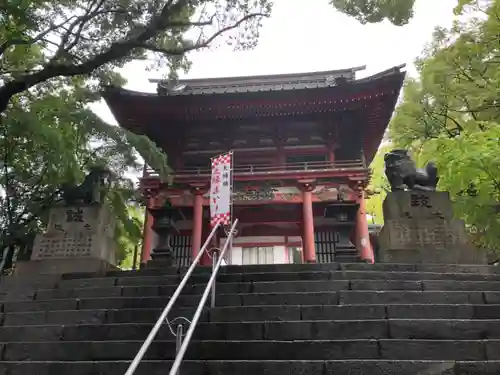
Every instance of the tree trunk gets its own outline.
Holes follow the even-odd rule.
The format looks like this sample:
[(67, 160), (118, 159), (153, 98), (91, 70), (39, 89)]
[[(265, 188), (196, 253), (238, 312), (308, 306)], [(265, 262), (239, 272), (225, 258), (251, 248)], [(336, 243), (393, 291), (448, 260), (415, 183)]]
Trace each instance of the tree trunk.
[(5, 112), (8, 106), (10, 99), (10, 97), (5, 97), (2, 95), (0, 95), (0, 115), (4, 112)]

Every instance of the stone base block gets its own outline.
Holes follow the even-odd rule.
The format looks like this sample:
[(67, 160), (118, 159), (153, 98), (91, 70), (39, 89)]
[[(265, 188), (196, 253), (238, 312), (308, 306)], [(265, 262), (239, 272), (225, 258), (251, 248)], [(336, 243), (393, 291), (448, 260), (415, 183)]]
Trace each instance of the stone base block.
[(405, 249), (412, 249), (422, 247), (440, 248), (445, 249), (453, 247), (466, 245), (468, 240), (463, 221), (454, 219), (448, 220), (438, 218), (423, 220), (401, 218), (397, 220), (386, 220), (379, 234), (379, 242), (381, 248)]
[(432, 248), (398, 249), (380, 249), (378, 255), (378, 262), (393, 263), (426, 264), (487, 264), (486, 255), (483, 251), (465, 246), (446, 249)]
[(389, 193), (383, 203), (384, 220), (398, 220), (402, 218), (410, 218), (416, 220), (424, 220), (437, 218), (446, 219), (453, 219), (453, 213), (451, 200), (448, 192), (435, 192), (413, 191), (398, 191)]
[[(76, 207), (55, 207), (51, 209), (49, 223), (47, 231), (35, 237), (31, 260), (38, 261), (60, 260), (56, 264), (89, 264), (91, 269), (98, 267), (93, 265), (102, 262), (116, 265), (116, 242), (114, 237), (115, 219), (108, 205), (87, 205)], [(42, 264), (51, 264), (46, 262)]]
[(402, 218), (398, 220), (387, 220), (378, 237), (380, 246), (378, 254), (378, 262), (420, 264), (424, 263), (439, 264), (485, 264), (487, 261), (485, 252), (476, 248), (468, 243), (463, 222), (455, 219), (449, 220), (436, 218), (424, 220), (406, 219)]
[(427, 263), (438, 264), (486, 264), (486, 253), (469, 244), (464, 222), (453, 218), (452, 203), (447, 192), (400, 191), (389, 193), (383, 204), (384, 220), (384, 225), (378, 236), (377, 262), (423, 264)]
[(22, 277), (36, 275), (59, 275), (71, 273), (88, 273), (103, 274), (111, 270), (118, 270), (117, 267), (101, 259), (96, 259), (88, 258), (86, 259), (54, 259), (34, 260), (16, 263), (14, 274), (13, 277)]

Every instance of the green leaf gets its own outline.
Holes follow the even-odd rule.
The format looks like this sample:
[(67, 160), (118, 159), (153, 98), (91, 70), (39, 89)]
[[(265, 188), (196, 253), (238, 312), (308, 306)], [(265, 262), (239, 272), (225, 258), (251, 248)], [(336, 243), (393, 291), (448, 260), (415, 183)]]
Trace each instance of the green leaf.
[(468, 17), (464, 22), (455, 22), (450, 29), (436, 28), (433, 40), (416, 63), (419, 76), (406, 82), (403, 92), (403, 97), (390, 124), (390, 136), (394, 147), (410, 147), (420, 164), (432, 159), (436, 161), (441, 175), (439, 188), (450, 192), (453, 199), (456, 215), (465, 220), (473, 240), (479, 245), (491, 250), (500, 250), (500, 219), (499, 214), (500, 198), (500, 105), (498, 101), (500, 90), (500, 46), (497, 39), (500, 34), (500, 0), (481, 2), (484, 7), (479, 9), (476, 2), (460, 1), (456, 12), (479, 11), (482, 17)]

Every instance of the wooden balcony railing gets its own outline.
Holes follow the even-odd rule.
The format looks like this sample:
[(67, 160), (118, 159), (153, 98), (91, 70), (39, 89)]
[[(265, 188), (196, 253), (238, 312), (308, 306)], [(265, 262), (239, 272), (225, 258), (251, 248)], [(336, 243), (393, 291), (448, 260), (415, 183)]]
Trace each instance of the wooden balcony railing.
[[(314, 162), (289, 163), (282, 165), (237, 165), (233, 167), (233, 176), (242, 176), (257, 175), (261, 176), (266, 175), (284, 174), (296, 172), (318, 172), (355, 169), (365, 169), (366, 167), (365, 163), (361, 160), (343, 160), (332, 162), (328, 161)], [(203, 177), (211, 175), (211, 169), (208, 167), (204, 168), (187, 168), (175, 171), (175, 176), (180, 177)], [(152, 169), (147, 167), (144, 177), (156, 177), (159, 175)]]

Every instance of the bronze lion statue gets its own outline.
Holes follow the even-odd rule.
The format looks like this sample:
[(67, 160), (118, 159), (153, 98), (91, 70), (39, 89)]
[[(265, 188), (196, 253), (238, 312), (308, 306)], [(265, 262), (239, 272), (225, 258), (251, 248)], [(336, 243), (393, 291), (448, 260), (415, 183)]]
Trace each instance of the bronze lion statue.
[(435, 191), (439, 180), (438, 170), (434, 162), (429, 161), (423, 169), (417, 168), (415, 163), (410, 156), (408, 150), (400, 149), (395, 149), (385, 154), (384, 158), (385, 164), (385, 174), (391, 186), (391, 191), (403, 190), (407, 189), (412, 190), (418, 190)]
[(72, 183), (63, 183), (60, 188), (60, 192), (63, 202), (69, 206), (73, 206), (83, 204), (99, 204), (103, 203), (105, 197), (111, 186), (112, 172), (107, 167), (97, 166), (89, 168), (89, 172), (85, 177), (83, 182), (79, 185)]

